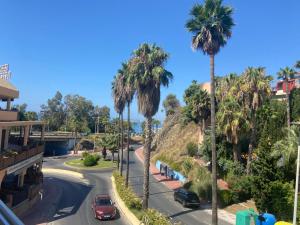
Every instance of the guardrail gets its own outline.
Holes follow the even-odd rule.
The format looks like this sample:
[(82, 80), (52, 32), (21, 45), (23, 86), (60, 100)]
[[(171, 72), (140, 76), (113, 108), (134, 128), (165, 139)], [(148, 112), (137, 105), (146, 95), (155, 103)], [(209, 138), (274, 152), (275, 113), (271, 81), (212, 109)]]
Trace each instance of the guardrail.
[(28, 150), (23, 150), (18, 153), (19, 154), (9, 156), (1, 155), (0, 156), (0, 169), (3, 169), (16, 164), (22, 161), (30, 158), (43, 152), (44, 152), (44, 145), (37, 145), (37, 146), (32, 148)]
[(7, 225), (24, 225), (24, 223), (8, 208), (0, 199), (0, 224)]

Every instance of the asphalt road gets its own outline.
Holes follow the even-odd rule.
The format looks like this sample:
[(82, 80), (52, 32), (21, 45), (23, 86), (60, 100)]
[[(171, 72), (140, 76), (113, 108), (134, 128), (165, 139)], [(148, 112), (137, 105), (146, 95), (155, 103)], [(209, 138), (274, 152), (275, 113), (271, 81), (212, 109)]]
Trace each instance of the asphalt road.
[[(195, 209), (184, 208), (180, 203), (174, 201), (173, 196), (173, 191), (170, 190), (165, 186), (154, 179), (153, 176), (150, 176), (150, 188), (149, 207), (154, 208), (158, 210), (171, 218), (173, 222), (180, 222), (187, 225), (211, 225), (211, 214), (208, 213), (209, 210), (205, 210), (205, 208)], [(140, 196), (142, 196), (143, 190), (143, 165), (136, 156), (134, 152), (130, 152), (130, 183), (135, 192)], [(219, 225), (231, 225), (223, 220), (219, 220)]]
[[(45, 180), (48, 185), (54, 185), (61, 193), (59, 200), (55, 203), (55, 209), (46, 222), (41, 218), (41, 223), (47, 223), (53, 225), (97, 225), (101, 224), (106, 225), (126, 225), (128, 224), (122, 215), (118, 218), (112, 221), (100, 221), (95, 219), (91, 207), (91, 203), (95, 195), (100, 194), (111, 194), (111, 169), (106, 171), (80, 171), (83, 175), (83, 179), (71, 175), (67, 173), (66, 174), (60, 173), (45, 173)], [(63, 157), (54, 159), (46, 158), (43, 167), (49, 169), (57, 169), (70, 171), (74, 171), (62, 164), (68, 159)], [(26, 217), (36, 217), (43, 214), (42, 210), (47, 210), (47, 206), (46, 209), (38, 209)], [(32, 225), (27, 223), (26, 225)]]

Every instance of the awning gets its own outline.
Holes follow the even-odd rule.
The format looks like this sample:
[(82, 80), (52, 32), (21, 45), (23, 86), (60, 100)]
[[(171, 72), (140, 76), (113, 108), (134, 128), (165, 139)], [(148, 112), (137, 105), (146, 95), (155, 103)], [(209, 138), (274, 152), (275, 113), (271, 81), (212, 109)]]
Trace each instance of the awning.
[(13, 85), (8, 81), (4, 79), (0, 78), (0, 98), (3, 99), (14, 99), (19, 97), (19, 92), (14, 85)]

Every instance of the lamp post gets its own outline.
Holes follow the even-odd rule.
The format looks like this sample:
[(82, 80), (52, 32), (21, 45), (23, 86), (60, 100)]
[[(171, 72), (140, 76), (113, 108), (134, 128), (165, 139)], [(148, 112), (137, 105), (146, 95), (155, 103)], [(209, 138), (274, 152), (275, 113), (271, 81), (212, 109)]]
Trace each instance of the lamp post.
[[(296, 225), (297, 217), (298, 198), (299, 179), (299, 175), (300, 159), (300, 136), (299, 139), (298, 147), (297, 158), (297, 165), (296, 178), (295, 193), (294, 200), (294, 204), (293, 221), (293, 225)], [(300, 125), (300, 122), (293, 122), (290, 124), (299, 125)]]

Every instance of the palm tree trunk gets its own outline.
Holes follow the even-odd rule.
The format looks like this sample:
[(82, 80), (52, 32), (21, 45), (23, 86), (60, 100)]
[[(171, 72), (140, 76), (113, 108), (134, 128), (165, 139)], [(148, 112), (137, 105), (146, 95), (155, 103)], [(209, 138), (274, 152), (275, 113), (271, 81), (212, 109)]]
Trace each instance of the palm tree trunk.
[(215, 125), (216, 127), (215, 116), (215, 88), (214, 67), (214, 54), (210, 54), (210, 69), (211, 89), (211, 136), (211, 140), (212, 160), (212, 225), (217, 225), (218, 223), (217, 201), (217, 168), (216, 163), (217, 158), (216, 151), (216, 130)]
[(237, 144), (232, 143), (234, 144), (232, 144), (233, 149), (233, 153), (234, 159), (235, 162), (239, 162), (240, 156), (239, 158), (238, 148)]
[(123, 121), (123, 111), (121, 114), (121, 151), (120, 162), (120, 166), (119, 170), (120, 170), (119, 172), (122, 177), (123, 174), (123, 153), (124, 139), (123, 128), (124, 130)]
[(290, 127), (290, 122), (291, 124), (290, 117), (290, 104), (289, 93), (288, 80), (286, 77), (285, 81), (286, 85), (286, 91), (287, 107), (287, 125), (289, 129)]
[(125, 183), (126, 187), (128, 187), (129, 173), (129, 155), (130, 139), (130, 104), (128, 101), (128, 107), (127, 105), (128, 111), (128, 123), (127, 138), (127, 154), (126, 169), (126, 176)]
[(248, 153), (247, 164), (246, 171), (247, 175), (249, 175), (251, 171), (251, 166), (253, 150), (256, 144), (256, 118), (254, 112), (253, 114), (251, 123), (252, 128), (251, 132), (250, 141), (248, 149)]
[(146, 129), (146, 135), (144, 149), (144, 176), (143, 195), (143, 209), (147, 209), (148, 208), (149, 190), (149, 173), (150, 163), (151, 145), (151, 140), (152, 136), (151, 131), (152, 117), (148, 117), (147, 119), (146, 117), (146, 125), (145, 123)]
[(117, 159), (117, 168), (119, 171), (120, 165), (120, 144), (121, 140), (120, 135), (120, 114), (119, 112), (118, 125), (118, 144)]

